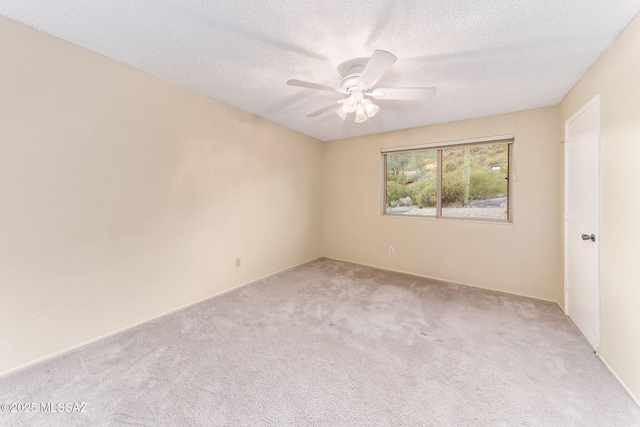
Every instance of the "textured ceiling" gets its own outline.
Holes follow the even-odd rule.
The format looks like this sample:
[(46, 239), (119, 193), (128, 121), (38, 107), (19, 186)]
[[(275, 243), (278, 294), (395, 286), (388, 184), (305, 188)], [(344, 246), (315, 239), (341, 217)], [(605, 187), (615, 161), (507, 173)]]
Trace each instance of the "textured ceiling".
[[(639, 0), (375, 0), (359, 1), (265, 0), (261, 1), (165, 0), (114, 0), (99, 2), (81, 0), (0, 0), (0, 14), (239, 108), (324, 141), (348, 137), (427, 125), (557, 104), (577, 80), (640, 9)], [(349, 59), (370, 56), (376, 48), (391, 51), (399, 60), (377, 85), (389, 87), (436, 86), (439, 94), (429, 101), (378, 101), (380, 112), (365, 123), (355, 124), (352, 113), (344, 122), (333, 111), (311, 119), (305, 116), (337, 99), (342, 95), (285, 85), (288, 79), (299, 79), (338, 87), (341, 79), (336, 67)]]

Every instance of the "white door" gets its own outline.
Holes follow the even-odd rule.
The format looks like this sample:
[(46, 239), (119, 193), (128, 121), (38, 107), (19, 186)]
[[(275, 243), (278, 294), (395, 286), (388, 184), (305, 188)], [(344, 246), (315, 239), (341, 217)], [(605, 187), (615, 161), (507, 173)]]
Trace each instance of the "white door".
[(599, 96), (596, 96), (565, 123), (565, 312), (571, 318), (594, 349), (598, 350), (599, 338), (599, 285), (598, 281), (599, 271), (599, 236), (598, 231), (599, 215), (598, 207), (599, 201), (599, 123), (600, 107)]

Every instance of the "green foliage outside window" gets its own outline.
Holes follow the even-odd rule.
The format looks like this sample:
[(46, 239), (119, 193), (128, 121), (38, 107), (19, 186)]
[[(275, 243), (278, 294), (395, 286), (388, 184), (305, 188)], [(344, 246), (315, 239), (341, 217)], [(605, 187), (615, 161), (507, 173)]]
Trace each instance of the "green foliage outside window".
[[(442, 168), (441, 191), (441, 207), (466, 207), (479, 203), (477, 201), (505, 199), (508, 193), (508, 143), (495, 143), (493, 144), (473, 145), (424, 150), (398, 152), (386, 154), (386, 198), (387, 212), (392, 213), (394, 208), (405, 207), (434, 208), (437, 202), (437, 189), (438, 167)], [(438, 152), (441, 152), (442, 160), (438, 163)]]

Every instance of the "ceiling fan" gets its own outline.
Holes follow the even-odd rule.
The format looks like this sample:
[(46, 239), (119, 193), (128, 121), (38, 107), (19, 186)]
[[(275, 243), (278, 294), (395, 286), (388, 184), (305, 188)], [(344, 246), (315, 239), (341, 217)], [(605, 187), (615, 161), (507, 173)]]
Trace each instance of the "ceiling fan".
[(374, 104), (370, 98), (378, 100), (426, 100), (435, 96), (437, 89), (432, 87), (380, 88), (374, 87), (397, 60), (396, 56), (384, 50), (376, 50), (370, 58), (360, 58), (345, 62), (337, 68), (343, 78), (339, 88), (293, 79), (287, 81), (288, 85), (341, 93), (348, 96), (338, 100), (333, 103), (310, 114), (306, 117), (315, 117), (329, 111), (334, 110), (344, 121), (348, 113), (355, 112), (355, 122), (360, 123), (375, 115), (379, 109), (378, 105)]

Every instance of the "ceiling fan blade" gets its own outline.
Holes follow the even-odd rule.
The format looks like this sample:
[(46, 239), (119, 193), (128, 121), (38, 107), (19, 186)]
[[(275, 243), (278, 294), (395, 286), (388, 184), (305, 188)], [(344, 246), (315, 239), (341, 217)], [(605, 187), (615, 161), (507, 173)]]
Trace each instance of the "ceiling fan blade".
[(425, 100), (433, 98), (437, 94), (437, 89), (434, 87), (415, 87), (411, 88), (377, 88), (370, 93), (373, 98), (383, 100)]
[(287, 81), (288, 86), (289, 85), (307, 88), (319, 90), (330, 91), (332, 92), (341, 91), (338, 89), (327, 86), (309, 82), (293, 79)]
[(325, 107), (307, 115), (307, 117), (315, 117), (320, 115), (328, 111), (334, 110), (335, 109), (341, 104), (344, 102), (344, 98), (339, 100)]
[(359, 78), (356, 84), (363, 89), (366, 90), (373, 87), (378, 81), (391, 67), (397, 60), (396, 56), (384, 50), (376, 50), (368, 61)]

